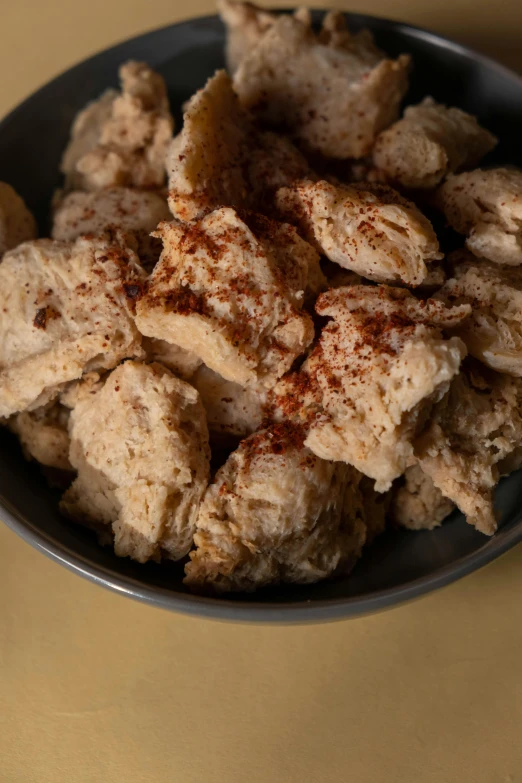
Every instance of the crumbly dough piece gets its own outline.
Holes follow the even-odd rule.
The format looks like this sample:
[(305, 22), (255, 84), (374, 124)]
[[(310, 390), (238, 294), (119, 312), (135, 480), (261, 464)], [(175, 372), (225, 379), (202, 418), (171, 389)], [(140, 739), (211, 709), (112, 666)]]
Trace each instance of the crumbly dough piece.
[[(315, 34), (309, 20), (283, 15), (267, 30), (258, 43), (244, 58), (234, 76), (234, 87), (243, 106), (253, 111), (261, 121), (277, 127), (283, 126), (311, 151), (335, 158), (360, 158), (368, 154), (378, 133), (397, 118), (399, 106), (408, 86), (409, 55), (402, 55), (396, 60), (387, 59), (375, 46), (368, 31), (352, 37), (346, 29), (327, 32), (320, 37)], [(343, 17), (337, 15), (337, 26), (344, 24)]]
[(57, 395), (65, 383), (81, 377), (84, 372), (115, 367), (123, 358), (141, 356), (141, 337), (133, 322), (134, 300), (141, 290), (145, 275), (134, 254), (114, 236), (103, 235), (95, 239), (79, 238), (74, 244), (46, 239), (27, 242), (6, 254), (0, 266), (0, 416), (8, 416), (24, 409), (39, 407)]
[(121, 93), (111, 90), (104, 93), (99, 100), (90, 104), (78, 114), (72, 126), (70, 142), (63, 155), (61, 169), (66, 178), (66, 190), (94, 190), (119, 185), (141, 188), (160, 188), (165, 180), (165, 159), (172, 136), (174, 124), (170, 113), (166, 86), (163, 78), (144, 63), (130, 61), (120, 66)]
[(389, 187), (381, 185), (335, 185), (323, 180), (318, 182), (305, 180), (278, 191), (276, 199), (278, 208), (285, 219), (299, 226), (305, 237), (332, 261), (367, 278), (382, 282), (403, 282), (412, 286), (419, 286), (429, 274), (427, 263), (441, 258), (437, 237), (430, 222), (415, 206)]
[(112, 526), (115, 554), (130, 557), (140, 562), (165, 557), (176, 560), (186, 555), (191, 546), (199, 505), (208, 481), (209, 471), (208, 435), (204, 411), (195, 389), (158, 364), (147, 365), (129, 360), (112, 372), (100, 390), (79, 400), (71, 414), (70, 427), (71, 442), (70, 461), (78, 471), (77, 478), (62, 499), (61, 508), (69, 517), (91, 526)]
[(37, 236), (37, 228), (35, 219), (23, 200), (10, 185), (4, 182), (0, 182), (0, 262), (4, 253), (20, 244)]
[(385, 173), (388, 178), (407, 188), (419, 189), (436, 187), (448, 173), (476, 166), (480, 161), (497, 143), (497, 138), (479, 125), (475, 117), (459, 109), (436, 103), (430, 96), (417, 105), (409, 106), (405, 109), (403, 118), (380, 134), (373, 149), (373, 162), (377, 168)]
[(263, 387), (244, 387), (238, 384), (227, 380), (206, 366), (202, 364), (191, 379), (192, 385), (198, 390), (206, 413), (208, 426), (210, 434), (224, 440), (228, 438), (241, 438), (246, 437), (260, 428), (265, 414), (264, 407), (268, 401), (268, 391)]
[(166, 200), (160, 193), (121, 187), (112, 187), (100, 191), (90, 192), (74, 191), (65, 196), (54, 214), (52, 232), (52, 237), (59, 240), (72, 241), (82, 235), (97, 235), (109, 228), (118, 228), (128, 236), (130, 244), (136, 251), (143, 265), (151, 268), (158, 260), (161, 250), (161, 243), (155, 238), (150, 236), (160, 222), (170, 218), (170, 211)]
[(487, 535), (492, 535), (497, 529), (492, 493), (503, 469), (500, 463), (522, 444), (522, 380), (497, 373), (475, 363), (466, 363), (459, 375), (453, 382), (447, 394), (433, 409), (429, 427), (415, 444), (415, 452), (421, 468), (446, 497), (451, 499), (466, 516), (468, 522)]
[(256, 129), (247, 113), (241, 108), (229, 77), (224, 70), (218, 72), (192, 97), (185, 112), (183, 129), (174, 139), (170, 148), (167, 165), (169, 173), (169, 204), (174, 217), (188, 222), (220, 206), (256, 209), (264, 213), (276, 189), (310, 173), (308, 163), (290, 140), (270, 132), (261, 132)]
[(392, 504), (392, 517), (400, 526), (412, 530), (431, 530), (439, 526), (455, 507), (453, 502), (444, 496), (440, 490), (434, 484), (430, 476), (423, 472), (419, 465), (415, 464), (406, 470), (404, 476), (404, 483), (394, 492)]
[(457, 374), (466, 348), (459, 338), (443, 339), (441, 329), (458, 323), (470, 313), (467, 305), (450, 309), (431, 298), (420, 302), (406, 290), (384, 286), (353, 286), (329, 291), (318, 298), (316, 309), (319, 314), (333, 319), (323, 328), (318, 343), (303, 364), (300, 371), (282, 380), (276, 388), (277, 408), (282, 414), (304, 422), (309, 431), (305, 443), (320, 458), (347, 462), (375, 481), (375, 490), (382, 492), (389, 489), (393, 480), (402, 474), (413, 458), (412, 441), (418, 428), (423, 424), (432, 404), (446, 392), (452, 378)]
[(162, 223), (157, 235), (162, 237), (164, 245), (162, 256), (150, 278), (147, 292), (137, 304), (136, 324), (143, 334), (165, 340), (195, 353), (205, 364), (228, 380), (244, 385), (271, 385), (288, 370), (296, 357), (303, 353), (312, 340), (314, 331), (311, 318), (301, 310), (311, 263), (316, 262), (316, 252), (300, 238), (292, 227), (251, 214), (240, 217), (232, 208), (216, 210), (195, 224)]
[(450, 225), (458, 232), (467, 236), (466, 246), (476, 257), (485, 258), (498, 264), (515, 266), (522, 264), (522, 171), (517, 169), (498, 168), (485, 170), (478, 169), (470, 172), (449, 176), (436, 192), (436, 202), (443, 212)]
[(522, 378), (522, 268), (503, 268), (483, 260), (479, 261), (465, 251), (452, 254), (449, 259), (455, 262), (453, 275), (437, 293), (436, 297), (449, 304), (469, 303), (472, 308), (472, 315), (467, 321), (458, 326), (455, 331), (466, 344), (469, 353), (479, 359), (490, 368)]
[(226, 50), (226, 61), (229, 72), (234, 74), (240, 63), (248, 53), (259, 41), (267, 30), (275, 23), (278, 16), (252, 3), (233, 0), (217, 0), (217, 7), (219, 14), (227, 29)]
[(21, 443), (26, 459), (33, 459), (45, 466), (60, 470), (71, 471), (72, 467), (69, 461), (69, 438), (68, 431), (69, 409), (56, 400), (30, 412), (19, 413), (9, 419), (8, 424), (9, 429), (17, 435)]
[(219, 471), (208, 489), (199, 513), (194, 540), (197, 548), (190, 554), (191, 560), (187, 566), (185, 582), (193, 589), (218, 592), (235, 591), (251, 591), (265, 585), (283, 582), (309, 583), (318, 581), (338, 572), (349, 572), (359, 557), (365, 540), (364, 506), (359, 487), (360, 474), (348, 466), (319, 459), (303, 446), (299, 433), (287, 424), (263, 430), (244, 440)]
[(185, 380), (191, 380), (197, 370), (202, 364), (201, 359), (191, 351), (174, 344), (160, 339), (156, 339), (152, 337), (143, 337), (142, 346), (148, 360), (158, 362), (166, 367), (179, 377)]

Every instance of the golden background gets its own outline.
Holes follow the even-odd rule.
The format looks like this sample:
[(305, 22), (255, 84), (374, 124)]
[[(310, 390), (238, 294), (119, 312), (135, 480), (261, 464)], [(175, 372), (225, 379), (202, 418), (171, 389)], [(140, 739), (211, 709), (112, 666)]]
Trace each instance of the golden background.
[[(522, 547), (453, 586), (414, 603), (366, 618), (323, 625), (279, 627), (235, 625), (186, 617), (147, 607), (87, 583), (37, 553), (0, 525), (0, 783), (358, 783), (520, 783), (522, 775)], [(0, 19), (0, 111), (2, 115), (49, 78), (92, 53), (128, 37), (194, 15), (213, 12), (208, 0), (91, 0), (80, 4), (70, 0), (3, 0)], [(467, 43), (522, 71), (522, 3), (518, 0), (439, 0), (435, 2), (369, 0), (350, 9), (415, 23)]]

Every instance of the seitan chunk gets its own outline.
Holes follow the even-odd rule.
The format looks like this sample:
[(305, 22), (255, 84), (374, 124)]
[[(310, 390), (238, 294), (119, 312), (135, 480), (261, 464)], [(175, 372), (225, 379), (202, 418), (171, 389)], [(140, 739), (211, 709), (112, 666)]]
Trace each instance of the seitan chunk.
[(35, 220), (32, 214), (28, 209), (23, 200), (10, 185), (4, 182), (0, 182), (0, 261), (5, 253), (23, 242), (33, 239), (37, 236), (37, 228)]

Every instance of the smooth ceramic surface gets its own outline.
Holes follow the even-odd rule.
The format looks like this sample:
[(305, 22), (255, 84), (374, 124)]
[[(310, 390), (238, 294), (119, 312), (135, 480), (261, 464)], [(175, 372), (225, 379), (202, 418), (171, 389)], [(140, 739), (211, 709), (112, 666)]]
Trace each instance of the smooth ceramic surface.
[[(372, 612), (418, 596), (456, 580), (492, 560), (522, 539), (522, 481), (519, 473), (502, 481), (496, 496), (502, 522), (498, 533), (490, 540), (468, 527), (459, 513), (453, 515), (440, 529), (430, 532), (389, 532), (379, 539), (347, 579), (305, 587), (284, 587), (224, 600), (191, 596), (181, 584), (182, 568), (179, 564), (142, 566), (116, 557), (110, 551), (101, 549), (90, 534), (59, 517), (56, 494), (49, 491), (37, 467), (25, 463), (15, 438), (5, 430), (0, 430), (0, 517), (29, 543), (77, 573), (124, 594), (166, 608), (227, 619), (289, 622), (326, 620)], [(29, 98), (0, 124), (0, 177), (20, 191), (37, 216), (42, 232), (46, 232), (48, 207), (53, 189), (59, 185), (58, 164), (75, 112), (109, 86), (117, 86), (117, 65), (129, 58), (145, 60), (160, 71), (167, 81), (178, 128), (181, 122), (180, 105), (223, 63), (224, 29), (216, 17), (205, 17), (164, 28), (118, 45), (72, 68)], [(508, 70), (456, 44), (416, 28), (371, 17), (348, 14), (348, 22), (354, 30), (368, 25), (374, 32), (378, 43), (390, 53), (411, 52), (416, 63), (407, 100), (412, 103), (427, 94), (477, 114), (482, 122), (500, 138), (500, 144), (486, 162), (522, 165), (522, 108), (522, 79)]]

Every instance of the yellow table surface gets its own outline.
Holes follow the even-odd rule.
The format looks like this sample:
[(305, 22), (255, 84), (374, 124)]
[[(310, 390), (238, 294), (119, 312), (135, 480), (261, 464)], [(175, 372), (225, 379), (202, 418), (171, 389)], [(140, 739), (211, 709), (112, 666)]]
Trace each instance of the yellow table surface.
[[(279, 627), (239, 625), (185, 617), (144, 606), (90, 584), (43, 557), (1, 525), (0, 542), (0, 783), (305, 783), (516, 783), (522, 779), (522, 546), (485, 569), (434, 595), (372, 617), (323, 625)], [(4, 113), (42, 83), (84, 57), (122, 39), (183, 18), (213, 11), (207, 0), (88, 0), (3, 0), (1, 16), (0, 113)], [(522, 70), (522, 3), (518, 0), (437, 0), (433, 2), (370, 0), (353, 8), (426, 26), (479, 48)]]

